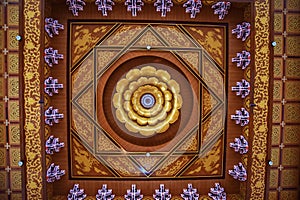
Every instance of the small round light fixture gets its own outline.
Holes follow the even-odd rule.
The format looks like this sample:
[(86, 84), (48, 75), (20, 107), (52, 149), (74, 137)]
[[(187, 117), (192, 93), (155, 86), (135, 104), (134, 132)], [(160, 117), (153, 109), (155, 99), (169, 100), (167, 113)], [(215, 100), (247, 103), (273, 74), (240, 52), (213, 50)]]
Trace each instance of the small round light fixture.
[(150, 157), (150, 153), (148, 151), (146, 154), (147, 157)]
[(149, 44), (146, 48), (147, 50), (151, 50), (151, 46)]
[(276, 41), (274, 41), (270, 44), (274, 47), (277, 45)]
[(269, 160), (268, 162), (269, 166), (272, 166), (273, 165), (273, 161)]
[(19, 161), (18, 164), (19, 167), (22, 167), (24, 163), (22, 162), (24, 161)]
[(17, 41), (19, 41), (23, 38), (19, 35), (17, 35), (16, 38)]

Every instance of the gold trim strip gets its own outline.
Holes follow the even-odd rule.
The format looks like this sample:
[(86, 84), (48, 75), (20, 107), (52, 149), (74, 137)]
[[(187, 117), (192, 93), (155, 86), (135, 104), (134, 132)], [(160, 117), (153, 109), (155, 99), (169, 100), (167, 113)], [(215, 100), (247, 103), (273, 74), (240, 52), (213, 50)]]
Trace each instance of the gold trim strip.
[(270, 53), (269, 44), (269, 25), (270, 21), (269, 12), (269, 0), (255, 0), (255, 9), (256, 11), (255, 20), (255, 72), (256, 74), (254, 78), (254, 103), (257, 105), (253, 111), (253, 134), (252, 152), (251, 159), (252, 157), (251, 170), (251, 177), (249, 177), (251, 191), (250, 194), (250, 199), (264, 199), (265, 191), (266, 164), (267, 150), (268, 121), (269, 83), (269, 57)]
[(26, 183), (25, 181), (27, 199), (33, 200), (34, 199), (42, 199), (42, 189), (43, 187), (42, 182), (43, 178), (42, 167), (42, 153), (40, 133), (40, 113), (41, 111), (39, 103), (40, 95), (40, 76), (39, 72), (40, 62), (40, 39), (42, 27), (41, 26), (41, 16), (40, 5), (41, 1), (37, 0), (24, 0), (24, 7), (23, 11), (24, 19), (24, 47), (23, 51), (24, 63), (23, 71), (24, 87), (24, 127), (26, 166)]

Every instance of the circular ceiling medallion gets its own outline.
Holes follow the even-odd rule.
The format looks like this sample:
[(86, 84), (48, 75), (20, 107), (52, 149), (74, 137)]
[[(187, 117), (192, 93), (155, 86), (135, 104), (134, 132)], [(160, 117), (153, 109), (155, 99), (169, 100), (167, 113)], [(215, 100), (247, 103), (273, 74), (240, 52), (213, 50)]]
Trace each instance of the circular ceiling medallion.
[(152, 136), (157, 133), (164, 133), (169, 127), (172, 124), (179, 118), (179, 111), (182, 106), (182, 98), (180, 94), (180, 86), (176, 81), (172, 79), (170, 74), (166, 70), (158, 69), (152, 66), (146, 66), (139, 69), (132, 69), (126, 74), (124, 78), (118, 81), (116, 87), (116, 91), (113, 97), (113, 104), (116, 110), (115, 113), (118, 120), (125, 125), (126, 129), (131, 132), (140, 134), (147, 137)]
[[(198, 96), (198, 92), (199, 86), (196, 78), (175, 58), (168, 52), (138, 52), (127, 53), (102, 74), (97, 83), (97, 98), (96, 102), (97, 110), (97, 119), (98, 123), (103, 129), (107, 133), (127, 151), (149, 152), (158, 151), (163, 151), (172, 147), (170, 142), (185, 137), (185, 134), (199, 123)], [(160, 117), (163, 117), (170, 122), (162, 129), (157, 128), (156, 131), (149, 130), (163, 121)], [(119, 120), (116, 112), (119, 107), (124, 111), (122, 112), (127, 121)], [(119, 106), (115, 106), (115, 95), (118, 93), (123, 93), (120, 98)], [(139, 129), (132, 131), (126, 127), (129, 122), (136, 125)], [(178, 102), (178, 109), (172, 110), (175, 104), (175, 94)], [(166, 112), (167, 116), (159, 116), (162, 111)], [(120, 86), (125, 87), (122, 92), (118, 91)], [(124, 110), (127, 105), (124, 105), (125, 102), (131, 106)], [(127, 84), (120, 84), (125, 81), (127, 79)], [(144, 128), (143, 132), (140, 131), (140, 127)], [(132, 119), (137, 115), (139, 119)], [(133, 75), (132, 79), (128, 77)], [(146, 119), (145, 121), (140, 119)], [(158, 120), (157, 122), (152, 120)]]

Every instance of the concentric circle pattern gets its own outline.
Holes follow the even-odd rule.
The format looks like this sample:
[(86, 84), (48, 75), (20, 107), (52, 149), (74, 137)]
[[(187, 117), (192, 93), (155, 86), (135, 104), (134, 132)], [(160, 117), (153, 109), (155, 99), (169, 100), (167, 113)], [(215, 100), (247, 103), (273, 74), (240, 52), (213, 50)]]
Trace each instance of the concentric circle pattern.
[(113, 97), (113, 104), (116, 109), (115, 113), (118, 120), (125, 125), (126, 129), (134, 133), (138, 133), (144, 136), (151, 136), (157, 133), (164, 133), (169, 127), (173, 123), (179, 118), (179, 111), (182, 106), (182, 98), (180, 94), (180, 86), (176, 81), (172, 79), (169, 73), (165, 70), (157, 69), (152, 66), (146, 66), (139, 69), (131, 69), (123, 79), (119, 80), (116, 86), (116, 91)]
[(155, 99), (153, 95), (151, 94), (144, 94), (141, 98), (141, 103), (143, 107), (148, 109), (153, 107), (155, 103)]

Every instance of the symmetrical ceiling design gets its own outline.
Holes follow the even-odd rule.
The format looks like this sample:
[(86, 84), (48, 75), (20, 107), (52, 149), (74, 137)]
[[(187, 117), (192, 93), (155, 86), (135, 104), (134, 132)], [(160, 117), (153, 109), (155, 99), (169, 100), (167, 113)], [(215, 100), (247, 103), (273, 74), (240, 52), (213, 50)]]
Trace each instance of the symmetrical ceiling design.
[[(267, 143), (269, 136), (270, 87), (269, 83), (270, 71), (269, 58), (270, 52), (269, 23), (272, 19), (269, 14), (270, 1), (234, 1), (228, 14), (222, 22), (213, 12), (210, 5), (203, 4), (201, 11), (193, 20), (183, 9), (181, 5), (175, 3), (165, 19), (151, 7), (143, 6), (143, 12), (139, 12), (136, 18), (132, 17), (130, 12), (124, 12), (124, 3), (116, 3), (114, 11), (103, 17), (96, 7), (94, 0), (88, 0), (83, 12), (79, 12), (79, 16), (73, 16), (63, 0), (43, 1), (23, 0), (23, 21), (25, 26), (22, 44), (24, 44), (21, 79), (26, 81), (21, 85), (24, 91), (21, 115), (25, 123), (20, 133), (24, 136), (25, 152), (21, 153), (26, 162), (24, 166), (26, 191), (22, 193), (29, 199), (41, 198), (46, 195), (54, 199), (65, 199), (72, 187), (83, 188), (88, 197), (93, 199), (104, 182), (112, 189), (117, 198), (123, 198), (126, 191), (134, 183), (146, 198), (152, 198), (154, 188), (163, 183), (169, 189), (173, 199), (179, 198), (183, 188), (190, 182), (198, 191), (201, 199), (207, 199), (209, 190), (218, 182), (225, 189), (228, 199), (264, 199), (265, 195), (265, 181), (268, 170), (268, 153)], [(247, 181), (240, 182), (228, 174), (227, 170), (223, 175), (216, 178), (161, 179), (144, 181), (146, 175), (140, 170), (141, 177), (118, 177), (128, 172), (122, 171), (123, 167), (111, 169), (117, 163), (105, 163), (98, 158), (110, 148), (106, 161), (110, 158), (124, 159), (118, 151), (124, 149), (123, 153), (135, 158), (126, 164), (143, 167), (149, 172), (157, 166), (163, 166), (164, 170), (152, 173), (161, 177), (167, 173), (185, 176), (184, 172), (197, 173), (207, 167), (218, 165), (215, 161), (221, 140), (217, 141), (205, 155), (197, 160), (190, 160), (194, 167), (186, 165), (182, 171), (172, 171), (168, 166), (174, 163), (171, 156), (178, 155), (178, 151), (167, 154), (170, 163), (154, 158), (164, 151), (156, 151), (164, 146), (167, 153), (167, 145), (175, 139), (179, 140), (184, 137), (179, 134), (171, 135), (178, 132), (182, 133), (181, 126), (187, 127), (191, 117), (184, 118), (180, 116), (172, 126), (174, 131), (154, 134), (160, 139), (146, 138), (141, 139), (124, 131), (119, 136), (113, 132), (122, 127), (114, 117), (114, 107), (111, 101), (102, 100), (102, 98), (112, 98), (115, 91), (114, 85), (132, 69), (141, 69), (144, 63), (150, 64), (148, 59), (156, 58), (154, 63), (166, 66), (173, 80), (180, 80), (174, 73), (179, 72), (190, 85), (186, 91), (192, 91), (192, 102), (199, 102), (198, 117), (198, 127), (202, 130), (206, 119), (202, 115), (210, 116), (211, 109), (219, 102), (217, 93), (213, 89), (204, 91), (203, 88), (212, 86), (214, 82), (208, 84), (204, 80), (203, 71), (191, 68), (202, 63), (203, 54), (194, 51), (187, 55), (184, 50), (180, 56), (176, 46), (168, 50), (152, 48), (154, 45), (143, 44), (141, 49), (125, 48), (123, 54), (111, 63), (110, 52), (117, 55), (121, 50), (111, 44), (106, 53), (95, 54), (95, 49), (104, 52), (102, 42), (114, 34), (120, 24), (110, 23), (100, 26), (96, 22), (102, 21), (115, 22), (126, 22), (157, 22), (170, 26), (175, 22), (180, 24), (192, 23), (188, 25), (178, 25), (179, 31), (190, 36), (208, 52), (213, 59), (207, 62), (216, 65), (219, 71), (224, 70), (228, 76), (228, 88), (245, 77), (249, 83), (251, 73), (251, 93), (244, 101), (236, 97), (234, 92), (228, 91), (228, 114), (226, 139), (222, 138), (227, 147), (234, 139), (242, 134), (248, 139), (250, 148), (248, 155), (240, 155), (231, 148), (226, 148), (226, 169), (232, 170), (242, 163), (248, 175)], [(213, 27), (202, 27), (198, 29), (199, 23), (226, 24), (229, 31), (243, 21), (251, 21), (251, 38), (244, 43), (232, 36), (210, 37)], [(277, 198), (290, 195), (291, 188), (286, 187), (286, 179), (280, 180), (282, 176), (287, 177), (291, 166), (280, 166), (275, 162), (271, 176), (278, 174), (278, 182), (273, 185), (272, 197)], [(251, 64), (246, 71), (242, 71), (230, 62), (216, 59), (225, 49), (229, 60), (245, 47), (251, 49)], [(66, 87), (59, 92), (61, 93), (50, 98), (40, 99), (42, 91), (40, 85), (50, 74)], [(42, 107), (46, 109), (52, 105), (67, 116), (52, 127), (45, 126), (45, 130), (41, 129)], [(202, 135), (196, 133), (185, 140), (179, 149), (182, 156), (191, 156), (195, 151), (203, 149)], [(53, 68), (46, 67), (42, 70), (43, 63), (42, 52), (50, 46), (60, 51), (66, 58)], [(67, 28), (51, 39), (46, 36), (45, 43), (39, 44), (45, 38), (42, 31), (46, 16), (57, 20)], [(58, 153), (46, 157), (42, 144), (48, 134), (53, 134), (67, 145)], [(242, 128), (229, 118), (232, 110), (240, 109), (242, 105), (250, 112), (250, 125)], [(45, 184), (45, 172), (52, 162), (67, 173), (54, 183)], [(288, 146), (275, 147), (277, 143), (272, 144), (272, 152), (283, 161), (284, 156), (292, 160), (290, 155), (298, 155)], [(282, 1), (275, 1), (276, 5), (282, 3), (282, 12), (292, 14), (293, 10), (289, 9), (293, 1), (289, 1), (283, 5)], [(10, 181), (4, 188), (0, 188), (0, 192), (5, 193), (4, 198), (13, 198), (8, 187), (14, 184)], [(218, 40), (226, 37), (230, 46), (220, 50)], [(289, 113), (284, 117), (293, 115), (294, 111), (283, 99), (283, 105)], [(92, 78), (80, 82), (80, 74), (90, 73)], [(284, 80), (282, 88), (289, 86), (285, 82), (289, 77), (279, 77), (289, 72), (285, 71), (276, 78)], [(289, 50), (282, 56), (284, 67), (289, 61)], [(75, 80), (78, 89), (73, 95), (71, 88)], [(98, 69), (93, 63), (107, 62)], [(77, 111), (76, 121), (69, 118), (69, 116)], [(96, 180), (95, 176), (109, 177), (105, 180)], [(2, 7), (6, 14), (7, 1), (4, 1)], [(287, 127), (283, 127), (280, 132), (285, 136)], [(217, 129), (215, 121), (211, 120), (210, 125)], [(274, 122), (277, 127), (289, 122), (280, 123)], [(153, 159), (146, 166), (148, 156)], [(109, 118), (109, 122), (114, 124), (105, 123), (105, 118)], [(109, 95), (97, 95), (111, 91)], [(189, 99), (183, 99), (183, 107)], [(87, 28), (88, 23), (96, 29)], [(74, 44), (69, 38), (74, 35)], [(188, 112), (182, 107), (179, 112)], [(7, 52), (3, 50), (5, 62)], [(162, 41), (169, 41), (167, 35)], [(8, 180), (16, 180), (12, 175)], [(93, 89), (88, 88), (91, 81)], [(94, 131), (100, 129), (101, 135)], [(76, 97), (75, 101), (70, 103), (73, 97)], [(75, 27), (70, 29), (70, 22)], [(190, 109), (195, 104), (188, 104)], [(282, 37), (292, 33), (286, 32)], [(182, 93), (182, 88), (179, 94), (186, 98)], [(7, 26), (3, 23), (4, 32)], [(205, 108), (200, 107), (204, 105), (210, 105)], [(5, 174), (3, 166), (0, 170)], [(198, 39), (193, 34), (200, 35)], [(95, 58), (86, 58), (91, 55)], [(81, 67), (83, 64), (90, 67)], [(91, 128), (94, 132), (88, 133)], [(163, 48), (174, 45), (169, 44)], [(123, 35), (118, 39), (123, 40)], [(212, 141), (209, 136), (207, 141)], [(211, 103), (203, 103), (207, 100)], [(106, 102), (110, 104), (100, 105)], [(195, 146), (194, 141), (199, 142)], [(46, 165), (42, 164), (46, 159)]]
[[(210, 177), (221, 177), (224, 172), (223, 160), (224, 154), (224, 142), (226, 107), (226, 78), (225, 49), (226, 27), (219, 25), (211, 27), (203, 25), (180, 25), (125, 23), (112, 24), (102, 23), (85, 23), (75, 22), (70, 24), (71, 31), (70, 56), (72, 60), (70, 70), (70, 102), (71, 153), (72, 177), (115, 178), (153, 178), (166, 177), (171, 178)], [(166, 118), (160, 117), (160, 123), (168, 127), (153, 131), (153, 127), (138, 120), (147, 118), (130, 114), (128, 106), (135, 108), (138, 114), (153, 107), (142, 107), (140, 103), (143, 95), (154, 102), (154, 109), (160, 100), (165, 107), (169, 103), (170, 109), (166, 109)], [(86, 159), (88, 154), (93, 157), (93, 162), (98, 170), (93, 172), (87, 170), (83, 173), (85, 163), (80, 161)], [(166, 88), (169, 92), (161, 101), (158, 97)], [(136, 101), (135, 96), (143, 90), (148, 91), (141, 94)], [(81, 38), (89, 38), (84, 44), (80, 43)], [(172, 112), (178, 112), (173, 120), (168, 116), (173, 116)], [(211, 57), (210, 52), (217, 55), (215, 60)], [(97, 37), (93, 33), (103, 30)], [(209, 33), (203, 40), (203, 32)], [(149, 120), (155, 120), (153, 115)], [(85, 149), (89, 152), (84, 154)]]

